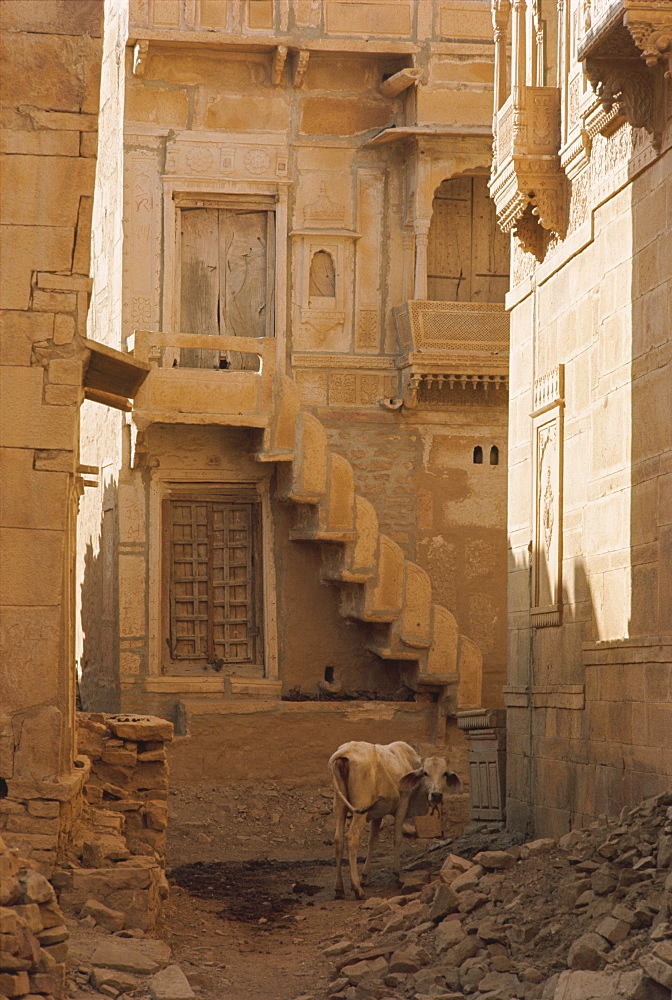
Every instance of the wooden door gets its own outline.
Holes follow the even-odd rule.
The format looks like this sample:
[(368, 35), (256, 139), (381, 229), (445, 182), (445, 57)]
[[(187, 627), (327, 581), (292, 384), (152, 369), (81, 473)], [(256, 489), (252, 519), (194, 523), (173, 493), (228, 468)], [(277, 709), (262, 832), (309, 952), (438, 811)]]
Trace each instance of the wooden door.
[(482, 177), (462, 177), (444, 181), (440, 186), (434, 199), (428, 246), (428, 296), (429, 300), (464, 302), (472, 301), (503, 302), (508, 286), (509, 256), (509, 239), (499, 229), (496, 223), (494, 204), (488, 195), (486, 179)]
[[(181, 209), (181, 332), (214, 334), (257, 338), (273, 335), (274, 309), (274, 261), (273, 212), (244, 207), (227, 209), (198, 207)], [(184, 350), (181, 357), (181, 364), (190, 367), (219, 367), (220, 352)], [(258, 370), (259, 357), (227, 351), (226, 360), (231, 368)]]
[(169, 546), (169, 626), (170, 672), (186, 674), (212, 667), (216, 671), (236, 666), (253, 665), (261, 662), (260, 632), (261, 610), (260, 606), (261, 586), (259, 536), (259, 504), (250, 502), (175, 500), (167, 503)]

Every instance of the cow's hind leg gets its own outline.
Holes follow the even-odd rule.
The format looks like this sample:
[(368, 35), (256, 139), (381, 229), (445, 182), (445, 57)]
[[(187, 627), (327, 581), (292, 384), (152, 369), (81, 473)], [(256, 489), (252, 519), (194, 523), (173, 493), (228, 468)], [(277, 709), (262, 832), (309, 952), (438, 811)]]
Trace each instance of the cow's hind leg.
[(365, 885), (369, 883), (373, 855), (378, 843), (380, 827), (382, 819), (373, 819), (370, 824), (368, 847), (367, 855), (364, 867), (362, 873), (362, 884)]
[(357, 899), (362, 899), (364, 897), (357, 869), (358, 849), (361, 835), (366, 819), (365, 814), (355, 813), (352, 817), (348, 831), (347, 836), (349, 852), (349, 862), (351, 881), (354, 894)]
[(343, 846), (347, 807), (339, 801), (337, 799), (334, 803), (334, 811), (336, 823), (334, 841), (335, 849), (336, 871), (335, 898), (344, 898), (344, 889), (342, 873), (342, 866)]

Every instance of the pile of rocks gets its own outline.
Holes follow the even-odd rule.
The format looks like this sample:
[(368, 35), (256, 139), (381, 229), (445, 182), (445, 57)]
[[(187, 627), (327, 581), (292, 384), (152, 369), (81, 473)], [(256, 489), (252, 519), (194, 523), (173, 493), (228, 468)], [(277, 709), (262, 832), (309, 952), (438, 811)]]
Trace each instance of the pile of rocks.
[(84, 785), (84, 796), (88, 804), (84, 810), (76, 858), (55, 871), (52, 878), (62, 906), (67, 913), (111, 931), (134, 928), (145, 931), (154, 929), (159, 918), (162, 900), (169, 894), (164, 872), (167, 817), (168, 769), (164, 744), (173, 737), (173, 725), (163, 719), (145, 716), (78, 713), (78, 747), (81, 755), (88, 757), (91, 767)]
[(20, 856), (18, 850), (8, 848), (0, 837), (0, 997), (15, 998), (30, 996), (32, 1000), (45, 996), (59, 1000), (65, 997), (67, 946), (69, 932), (52, 886), (46, 877), (29, 867), (30, 863)]
[(158, 717), (129, 715), (107, 715), (100, 713), (78, 713), (78, 751), (90, 760), (91, 770), (84, 787), (84, 795), (91, 805), (112, 814), (108, 829), (100, 828), (98, 840), (122, 833), (131, 855), (153, 855), (160, 859), (165, 858), (167, 819), (168, 773), (165, 746), (173, 737), (173, 724)]
[(467, 996), (479, 1000), (670, 1000), (672, 993), (672, 792), (647, 800), (635, 809), (623, 811), (617, 824), (595, 823), (587, 830), (570, 832), (557, 842), (549, 839), (463, 856), (456, 841), (439, 871), (412, 874), (407, 880), (408, 892), (390, 899), (367, 899), (362, 907), (362, 922), (350, 939), (336, 939), (324, 953), (335, 964), (331, 984), (320, 996), (334, 1000), (456, 1000)]

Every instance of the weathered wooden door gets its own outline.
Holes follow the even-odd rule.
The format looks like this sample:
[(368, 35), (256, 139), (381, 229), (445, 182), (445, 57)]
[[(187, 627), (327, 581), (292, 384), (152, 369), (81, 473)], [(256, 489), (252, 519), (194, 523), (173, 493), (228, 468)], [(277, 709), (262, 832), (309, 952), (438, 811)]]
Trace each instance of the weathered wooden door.
[(169, 672), (179, 674), (199, 672), (209, 667), (217, 671), (235, 666), (262, 667), (262, 649), (260, 645), (261, 598), (259, 503), (249, 502), (198, 500), (174, 500), (167, 502), (169, 581)]
[[(246, 337), (273, 336), (274, 255), (273, 212), (245, 207), (233, 208), (197, 207), (181, 209), (181, 332)], [(200, 350), (183, 350), (180, 364), (191, 367), (219, 367), (220, 352)], [(226, 357), (230, 367), (257, 371), (259, 362), (258, 357), (228, 351)]]
[(509, 239), (497, 227), (494, 204), (488, 196), (486, 179), (482, 177), (462, 177), (443, 181), (434, 198), (428, 245), (428, 298), (435, 301), (482, 302), (503, 302), (508, 286), (509, 260)]

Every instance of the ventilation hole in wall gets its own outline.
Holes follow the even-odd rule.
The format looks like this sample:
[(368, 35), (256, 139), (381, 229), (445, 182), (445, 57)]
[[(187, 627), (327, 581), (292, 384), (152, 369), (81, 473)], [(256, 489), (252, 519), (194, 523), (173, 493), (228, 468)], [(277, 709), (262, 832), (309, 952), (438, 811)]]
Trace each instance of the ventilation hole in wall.
[(4, 778), (0, 778), (0, 799), (7, 797), (8, 793), (8, 786), (7, 782)]
[(473, 451), (473, 464), (483, 464), (483, 450), (481, 446), (476, 446)]
[(490, 465), (498, 465), (499, 459), (499, 454), (498, 447), (493, 445), (490, 450)]

